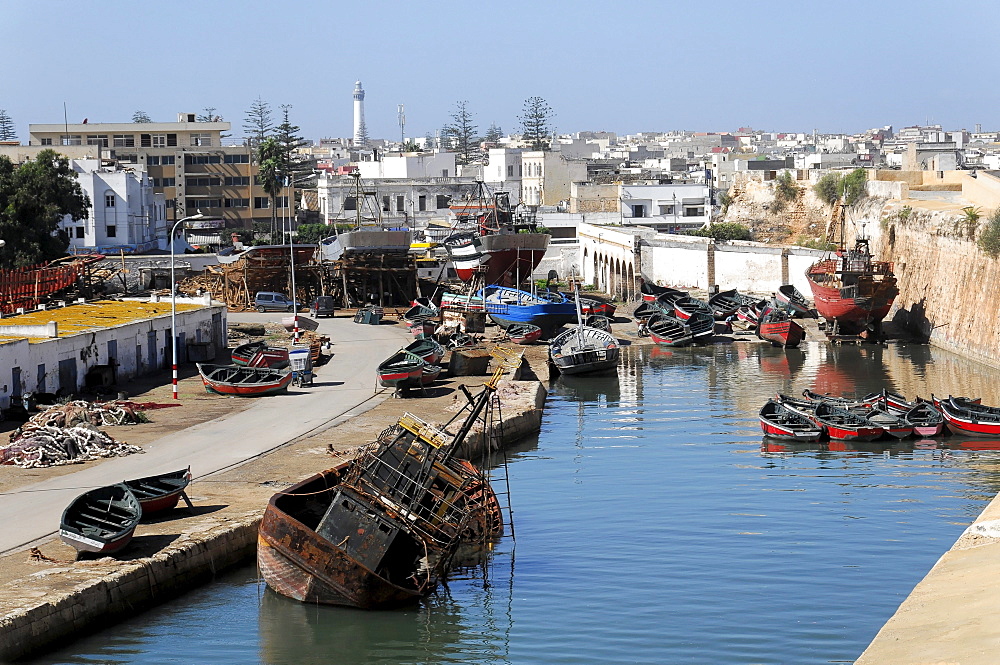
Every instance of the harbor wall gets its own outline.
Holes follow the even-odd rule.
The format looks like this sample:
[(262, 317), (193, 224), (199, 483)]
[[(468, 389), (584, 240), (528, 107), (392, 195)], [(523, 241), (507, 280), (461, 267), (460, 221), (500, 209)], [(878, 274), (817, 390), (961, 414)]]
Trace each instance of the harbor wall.
[(766, 293), (775, 291), (781, 285), (791, 283), (809, 298), (811, 293), (805, 275), (805, 270), (826, 254), (822, 251), (803, 248), (782, 247), (746, 241), (715, 241), (711, 239), (691, 236), (658, 236), (651, 238), (643, 238), (641, 242), (641, 266), (644, 277), (658, 285), (707, 289), (716, 285), (723, 290), (734, 288), (748, 293)]
[[(264, 511), (256, 511), (213, 518), (206, 525), (188, 530), (153, 556), (128, 562), (112, 561), (113, 571), (108, 572), (99, 559), (86, 564), (69, 562), (33, 575), (16, 583), (17, 587), (0, 599), (0, 663), (23, 659), (58, 644), (133, 616), (139, 612), (167, 601), (213, 579), (226, 569), (249, 562), (255, 558), (258, 528)], [(490, 441), (503, 448), (539, 430), (546, 392), (544, 386), (536, 380), (501, 383), (499, 394), (503, 404), (500, 418), (483, 434), (470, 436), (473, 446), (465, 451), (471, 457), (482, 457), (487, 452), (474, 444)], [(71, 591), (46, 591), (46, 579), (49, 575), (61, 582), (72, 578), (74, 585)]]

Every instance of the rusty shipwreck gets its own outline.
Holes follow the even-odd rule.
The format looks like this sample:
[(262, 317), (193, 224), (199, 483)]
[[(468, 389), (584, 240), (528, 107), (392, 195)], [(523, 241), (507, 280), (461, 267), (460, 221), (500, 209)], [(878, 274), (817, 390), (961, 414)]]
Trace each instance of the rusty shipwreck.
[(274, 591), (299, 601), (373, 609), (404, 605), (429, 593), (447, 575), (464, 545), (487, 542), (503, 533), (503, 520), (499, 503), (486, 475), (470, 462), (455, 454), (490, 402), (505, 371), (515, 368), (521, 355), (500, 349), (494, 353), (501, 362), (480, 393), (473, 397), (453, 421), (466, 414), (453, 435), (407, 413), (383, 432), (355, 459), (322, 472), (274, 495), (267, 506), (258, 537), (258, 566), (264, 580)]

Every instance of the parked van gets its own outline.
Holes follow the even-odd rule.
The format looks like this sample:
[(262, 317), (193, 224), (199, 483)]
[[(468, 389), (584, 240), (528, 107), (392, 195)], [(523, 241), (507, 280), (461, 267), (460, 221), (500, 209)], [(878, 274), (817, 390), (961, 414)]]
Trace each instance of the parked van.
[(311, 307), (312, 316), (315, 318), (319, 318), (321, 316), (335, 316), (336, 306), (334, 298), (328, 295), (326, 296), (320, 296), (315, 299)]
[(257, 292), (254, 301), (254, 305), (258, 312), (275, 311), (281, 311), (292, 312), (295, 305), (301, 308), (301, 303), (295, 303), (284, 294), (276, 292)]

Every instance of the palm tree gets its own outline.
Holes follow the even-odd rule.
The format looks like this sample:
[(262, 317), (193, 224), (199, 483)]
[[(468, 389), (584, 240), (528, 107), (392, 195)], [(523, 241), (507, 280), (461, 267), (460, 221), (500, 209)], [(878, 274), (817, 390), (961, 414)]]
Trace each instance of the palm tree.
[(274, 243), (277, 235), (277, 199), (282, 189), (284, 150), (278, 141), (271, 136), (258, 143), (256, 154), (260, 184), (264, 192), (269, 196), (271, 212), (271, 242)]

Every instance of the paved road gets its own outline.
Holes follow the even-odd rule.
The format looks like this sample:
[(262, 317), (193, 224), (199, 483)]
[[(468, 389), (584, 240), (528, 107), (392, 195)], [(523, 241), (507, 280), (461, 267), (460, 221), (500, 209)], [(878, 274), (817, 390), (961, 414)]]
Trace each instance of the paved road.
[[(97, 464), (88, 464), (76, 472), (21, 488), (13, 493), (0, 496), (0, 554), (29, 546), (56, 533), (62, 512), (75, 496), (87, 489), (190, 466), (196, 478), (239, 464), (304, 435), (324, 429), (334, 422), (368, 410), (387, 396), (385, 391), (376, 392), (376, 365), (408, 340), (403, 326), (376, 326), (358, 325), (342, 315), (332, 319), (321, 319), (319, 332), (330, 337), (334, 345), (332, 361), (320, 368), (313, 387), (301, 389), (291, 388), (287, 394), (261, 398), (250, 408), (233, 415), (197, 425), (150, 443), (143, 454), (111, 459)], [(261, 322), (277, 320), (284, 314), (229, 313), (230, 322)]]

